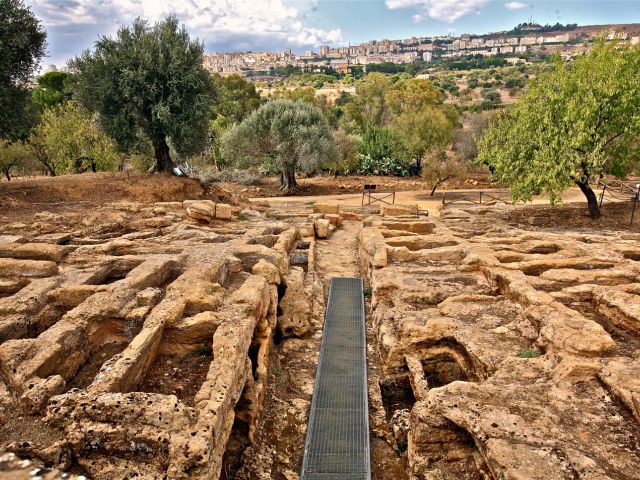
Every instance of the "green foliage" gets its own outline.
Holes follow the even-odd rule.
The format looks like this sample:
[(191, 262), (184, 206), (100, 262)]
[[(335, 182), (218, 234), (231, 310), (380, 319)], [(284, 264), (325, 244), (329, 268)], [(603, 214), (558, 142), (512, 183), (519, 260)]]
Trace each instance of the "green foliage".
[(445, 62), (445, 68), (453, 70), (489, 69), (504, 66), (509, 63), (503, 58), (494, 57), (482, 58), (473, 58), (471, 57), (465, 60), (449, 61)]
[(66, 173), (78, 173), (86, 171), (107, 171), (117, 169), (121, 159), (113, 143), (101, 129), (95, 116), (89, 115), (86, 111), (71, 102), (45, 110), (43, 114), (41, 123), (33, 137), (33, 148), (42, 147), (48, 163), (55, 174)]
[(526, 350), (517, 354), (517, 357), (522, 358), (528, 359), (533, 358), (537, 358), (541, 356), (541, 354), (539, 351), (531, 350)]
[(385, 109), (385, 97), (390, 87), (391, 83), (387, 76), (381, 73), (370, 73), (365, 77), (356, 83), (356, 95), (353, 101), (345, 105), (345, 116), (351, 124), (353, 128), (363, 132), (370, 127), (379, 127), (383, 125)]
[(359, 166), (359, 152), (361, 140), (358, 136), (347, 134), (344, 130), (339, 130), (333, 133), (337, 148), (338, 155), (335, 161), (327, 162), (323, 168), (326, 171), (336, 174), (346, 175), (356, 173)]
[(510, 77), (505, 80), (504, 85), (505, 87), (509, 89), (516, 88), (522, 88), (525, 86), (525, 82), (524, 78), (522, 78)]
[(391, 115), (397, 116), (418, 112), (426, 108), (442, 103), (443, 96), (430, 80), (422, 79), (412, 79), (397, 82), (385, 95), (386, 107)]
[(455, 156), (450, 156), (443, 150), (433, 151), (429, 156), (425, 158), (425, 165), (421, 172), (423, 180), (432, 187), (431, 193), (432, 197), (438, 187), (447, 180), (464, 178), (468, 172), (469, 163)]
[(19, 141), (11, 142), (4, 140), (0, 140), (0, 171), (9, 181), (11, 178), (11, 171), (14, 167), (18, 167), (29, 158), (30, 154), (29, 150), (23, 142)]
[(488, 88), (486, 88), (482, 90), (481, 95), (486, 101), (491, 103), (494, 104), (499, 104), (501, 101), (501, 96), (499, 92), (495, 90)]
[(451, 119), (446, 116), (442, 110), (434, 108), (424, 108), (416, 113), (409, 111), (405, 112), (398, 117), (394, 123), (393, 128), (397, 136), (401, 141), (408, 156), (419, 161), (424, 155), (435, 150), (444, 150), (452, 143), (454, 129), (457, 123), (457, 115)]
[(73, 84), (73, 75), (63, 72), (49, 72), (37, 78), (38, 86), (32, 92), (33, 100), (40, 110), (60, 104), (71, 99), (72, 95), (71, 89)]
[(512, 108), (498, 115), (479, 143), (478, 161), (490, 165), (494, 170), (494, 180), (509, 186), (514, 200), (529, 201), (534, 193), (548, 193), (553, 204), (559, 202), (562, 191), (576, 183), (588, 199), (591, 217), (599, 216), (596, 199), (588, 183), (605, 174), (624, 175), (639, 158), (640, 112), (640, 88), (637, 81), (637, 73), (640, 69), (640, 46), (625, 45), (600, 39), (589, 53), (567, 64), (559, 57), (554, 58), (554, 68), (533, 80), (526, 96)]
[(260, 106), (261, 99), (253, 83), (247, 81), (239, 75), (223, 76), (214, 73), (212, 80), (217, 102), (212, 106), (213, 118), (209, 124), (208, 135), (209, 141), (203, 156), (208, 163), (212, 164), (217, 168), (223, 168), (225, 164), (220, 152), (221, 139), (224, 134), (231, 126), (240, 122)]
[(302, 101), (308, 103), (312, 105), (316, 104), (316, 90), (312, 87), (298, 87), (294, 88), (278, 88), (273, 91), (272, 96), (273, 98), (277, 98), (290, 100), (295, 101)]
[(240, 122), (260, 106), (261, 100), (254, 84), (245, 80), (239, 75), (222, 76), (218, 74), (212, 74), (212, 80), (217, 96), (217, 101), (213, 108), (214, 118), (224, 117), (231, 123)]
[(372, 287), (367, 287), (363, 289), (363, 295), (366, 297), (371, 297), (372, 293), (373, 292)]
[(487, 128), (494, 112), (489, 111), (487, 112), (480, 112), (467, 114), (464, 123), (464, 128), (458, 128), (454, 133), (453, 149), (461, 159), (467, 162), (475, 162), (478, 154), (477, 142)]
[(281, 189), (290, 194), (296, 192), (295, 171), (303, 171), (309, 173), (315, 172), (326, 162), (335, 159), (337, 155), (337, 149), (327, 121), (321, 110), (305, 102), (286, 100), (272, 100), (255, 111), (240, 124), (230, 129), (222, 140), (222, 153), (235, 166), (242, 168), (252, 165), (259, 165), (268, 170), (277, 169), (281, 175)]
[(362, 174), (381, 175), (392, 175), (405, 176), (409, 175), (409, 163), (403, 155), (403, 148), (402, 141), (394, 130), (384, 127), (370, 127), (364, 132), (360, 149), (360, 159), (358, 167), (358, 173)]
[(132, 26), (120, 28), (115, 38), (102, 37), (97, 41), (93, 52), (87, 51), (70, 63), (76, 72), (77, 81), (76, 90), (77, 99), (91, 110), (98, 112), (105, 128), (124, 152), (130, 150), (143, 136), (153, 143), (156, 160), (156, 169), (160, 171), (173, 171), (174, 165), (170, 157), (168, 140), (179, 155), (187, 156), (199, 153), (204, 149), (207, 139), (211, 105), (214, 91), (208, 72), (202, 66), (203, 46), (200, 42), (191, 40), (185, 28), (179, 28), (177, 17), (169, 17), (151, 27), (141, 19), (135, 20)]
[(525, 23), (520, 24), (513, 29), (508, 34), (520, 35), (525, 34), (531, 34), (532, 32), (539, 33), (551, 32), (566, 31), (570, 31), (574, 30), (579, 26), (576, 24), (570, 24), (564, 25), (558, 22), (554, 25), (547, 24), (543, 26), (535, 24)]
[(37, 117), (31, 106), (31, 95), (25, 85), (36, 68), (41, 58), (45, 55), (46, 39), (46, 32), (29, 7), (25, 6), (23, 0), (0, 0), (0, 136), (7, 138), (24, 138), (35, 123)]
[(394, 74), (406, 71), (406, 64), (398, 64), (390, 62), (384, 62), (379, 64), (371, 64), (367, 65), (367, 72), (377, 72), (387, 74)]

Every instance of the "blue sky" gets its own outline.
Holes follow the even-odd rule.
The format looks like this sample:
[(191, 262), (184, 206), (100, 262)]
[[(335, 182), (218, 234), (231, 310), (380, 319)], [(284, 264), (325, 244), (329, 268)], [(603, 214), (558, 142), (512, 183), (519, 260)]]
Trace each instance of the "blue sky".
[(452, 33), (483, 33), (509, 29), (532, 16), (539, 23), (577, 23), (581, 25), (615, 23), (640, 23), (640, 1), (589, 1), (393, 0), (26, 0), (43, 23), (49, 34), (48, 57), (44, 62), (62, 65), (68, 59), (91, 47), (99, 35), (113, 35), (119, 26), (129, 23), (138, 16), (155, 21), (169, 14), (176, 14), (192, 34), (203, 40), (207, 51), (259, 51), (291, 48), (298, 52), (317, 48), (320, 44), (341, 45), (385, 38), (401, 38)]

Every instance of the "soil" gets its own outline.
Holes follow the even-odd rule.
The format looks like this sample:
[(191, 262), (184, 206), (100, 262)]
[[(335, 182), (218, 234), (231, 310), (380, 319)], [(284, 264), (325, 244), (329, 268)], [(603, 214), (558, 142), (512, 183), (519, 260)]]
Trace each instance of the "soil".
[(104, 363), (106, 361), (125, 349), (128, 344), (124, 343), (113, 342), (101, 346), (92, 352), (86, 363), (82, 366), (78, 372), (67, 384), (67, 390), (74, 388), (85, 389), (90, 385)]
[[(419, 177), (367, 176), (317, 176), (313, 177), (297, 177), (298, 191), (295, 196), (331, 195), (361, 193), (365, 184), (375, 184), (378, 190), (389, 190), (393, 189), (398, 192), (431, 190), (432, 185), (428, 185)], [(257, 185), (245, 186), (234, 183), (217, 183), (213, 185), (224, 190), (253, 197), (270, 197), (283, 196), (279, 189), (279, 181), (277, 177), (264, 177)], [(482, 173), (475, 173), (463, 180), (454, 179), (443, 183), (438, 189), (479, 189), (496, 188), (489, 181), (489, 175)]]
[[(202, 197), (204, 191), (198, 180), (178, 177), (162, 174), (153, 175), (118, 173), (85, 173), (81, 174), (52, 177), (22, 177), (0, 182), (0, 224), (14, 222), (30, 222), (36, 213), (45, 211), (59, 214), (84, 210), (90, 213), (96, 206), (112, 202), (139, 202), (178, 201)], [(211, 194), (216, 193), (213, 188)]]
[(195, 349), (192, 353), (182, 356), (159, 356), (147, 372), (145, 377), (137, 389), (144, 392), (174, 395), (186, 405), (193, 407), (195, 397), (205, 379), (211, 362), (213, 358), (211, 350), (205, 347)]
[[(508, 223), (523, 229), (533, 230), (566, 231), (625, 231), (640, 232), (640, 205), (637, 207), (633, 224), (630, 224), (632, 207), (631, 202), (624, 202), (604, 204), (601, 209), (602, 217), (596, 220), (591, 219), (586, 208), (586, 202), (553, 207), (548, 205), (530, 205), (511, 210), (508, 214)], [(529, 223), (529, 217), (543, 217), (543, 224), (534, 226)]]

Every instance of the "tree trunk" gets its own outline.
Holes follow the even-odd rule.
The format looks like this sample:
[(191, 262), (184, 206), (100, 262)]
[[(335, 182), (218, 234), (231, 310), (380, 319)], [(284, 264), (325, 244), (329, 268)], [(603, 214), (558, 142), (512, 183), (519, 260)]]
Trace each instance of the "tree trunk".
[(175, 174), (174, 170), (175, 166), (170, 156), (170, 150), (165, 138), (161, 137), (160, 139), (154, 142), (155, 163), (150, 171), (154, 172), (159, 173), (165, 172)]
[(431, 191), (430, 196), (433, 197), (437, 188), (443, 183), (450, 178), (448, 177), (447, 177), (443, 179), (438, 179), (433, 188)]
[(7, 169), (3, 169), (3, 173), (8, 181), (12, 180), (11, 179), (10, 174), (10, 170), (8, 167)]
[(286, 170), (281, 173), (284, 179), (284, 186), (283, 190), (285, 195), (294, 195), (297, 191), (297, 185), (295, 177), (295, 171), (291, 170), (292, 171)]
[(279, 177), (279, 181), (280, 185), (279, 186), (279, 190), (282, 191), (286, 188), (285, 176), (284, 171), (281, 171)]
[(579, 187), (582, 192), (585, 196), (587, 200), (589, 213), (592, 219), (597, 219), (601, 217), (601, 213), (598, 204), (597, 198), (595, 194), (587, 182), (576, 180), (576, 183)]

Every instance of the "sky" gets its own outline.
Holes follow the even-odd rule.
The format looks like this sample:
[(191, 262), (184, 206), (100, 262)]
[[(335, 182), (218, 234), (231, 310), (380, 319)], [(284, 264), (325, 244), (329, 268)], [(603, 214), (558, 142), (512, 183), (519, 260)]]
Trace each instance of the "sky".
[(538, 23), (576, 23), (583, 25), (617, 23), (640, 23), (640, 0), (632, 1), (606, 0), (602, 1), (422, 0), (25, 0), (48, 31), (48, 56), (43, 63), (61, 66), (69, 59), (92, 47), (99, 36), (115, 34), (120, 26), (129, 24), (138, 16), (153, 22), (174, 13), (186, 26), (189, 32), (204, 42), (206, 51), (277, 51), (290, 47), (296, 52), (316, 50), (319, 45), (339, 46), (386, 38), (391, 39), (463, 33), (479, 34), (510, 29), (532, 17)]

